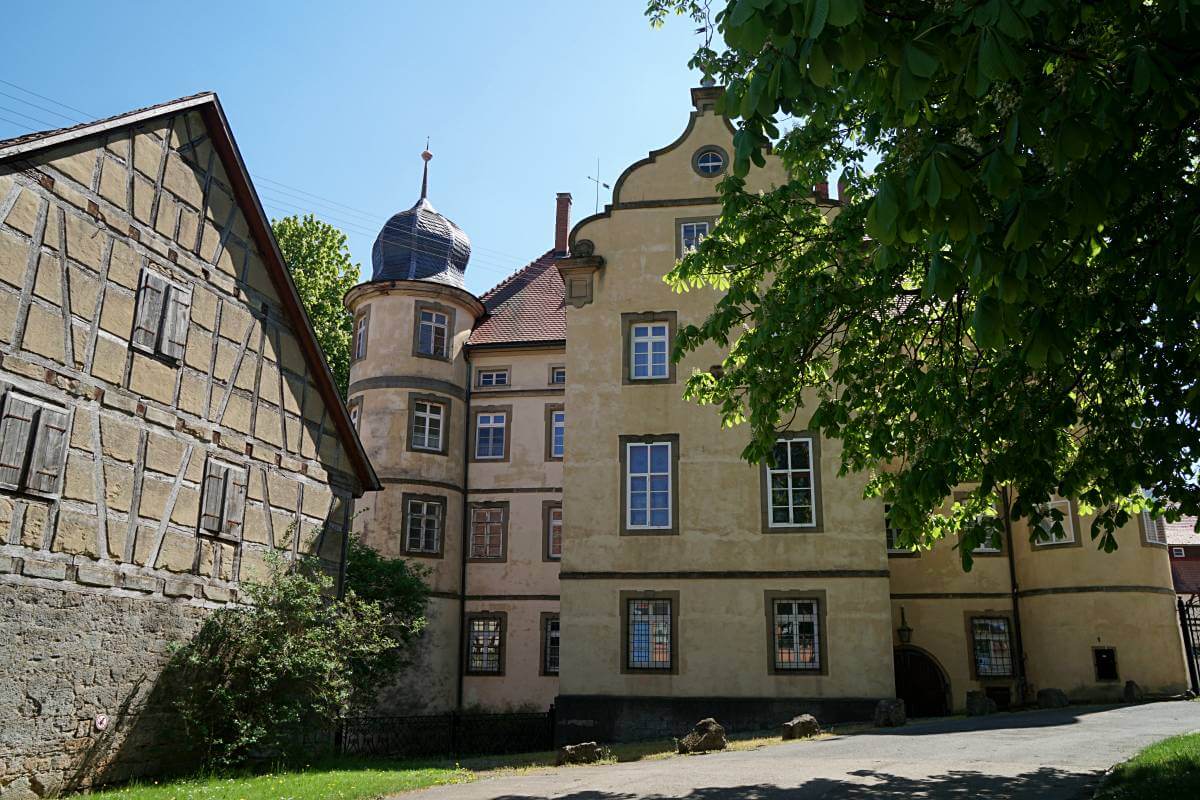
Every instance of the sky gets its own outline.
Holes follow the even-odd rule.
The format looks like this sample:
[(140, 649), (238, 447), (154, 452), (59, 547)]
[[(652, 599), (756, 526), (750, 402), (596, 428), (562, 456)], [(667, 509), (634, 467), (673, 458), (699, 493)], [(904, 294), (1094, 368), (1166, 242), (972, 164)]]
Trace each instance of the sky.
[(418, 200), (425, 138), (431, 140), (430, 201), (468, 233), (474, 246), (467, 274), (468, 288), (479, 294), (552, 247), (556, 191), (574, 194), (573, 222), (594, 211), (597, 157), (602, 180), (610, 185), (627, 165), (675, 139), (685, 128), (698, 75), (686, 67), (697, 41), (691, 23), (682, 17), (653, 30), (644, 15), (645, 0), (515, 0), (500, 2), (247, 0), (192, 3), (55, 1), (11, 4), (4, 9), (6, 61), (0, 75), (0, 139), (118, 113), (206, 90), (217, 91), (264, 206), (271, 217), (312, 212), (346, 232), (352, 256), (369, 277), (371, 244), (388, 217)]

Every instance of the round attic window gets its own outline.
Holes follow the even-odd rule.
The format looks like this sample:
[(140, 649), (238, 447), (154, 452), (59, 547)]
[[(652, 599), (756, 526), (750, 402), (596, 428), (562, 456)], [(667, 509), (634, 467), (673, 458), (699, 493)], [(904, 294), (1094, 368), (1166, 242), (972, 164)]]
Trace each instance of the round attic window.
[(722, 148), (714, 146), (706, 146), (697, 151), (692, 160), (694, 170), (703, 177), (714, 177), (724, 172), (727, 162), (727, 155)]

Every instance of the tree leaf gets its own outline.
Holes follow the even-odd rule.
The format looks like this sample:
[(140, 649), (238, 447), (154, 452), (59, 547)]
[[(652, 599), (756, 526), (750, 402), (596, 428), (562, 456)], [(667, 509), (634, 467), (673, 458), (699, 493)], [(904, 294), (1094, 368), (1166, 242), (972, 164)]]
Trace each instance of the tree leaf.
[(845, 27), (850, 25), (858, 18), (859, 8), (859, 0), (831, 0), (830, 5), (828, 19), (829, 24), (839, 27)]
[(905, 49), (905, 59), (908, 66), (914, 75), (923, 78), (929, 78), (936, 72), (938, 65), (937, 57), (917, 43), (910, 43)]
[(808, 37), (814, 39), (820, 36), (826, 24), (830, 10), (830, 0), (814, 0), (812, 15), (808, 31)]

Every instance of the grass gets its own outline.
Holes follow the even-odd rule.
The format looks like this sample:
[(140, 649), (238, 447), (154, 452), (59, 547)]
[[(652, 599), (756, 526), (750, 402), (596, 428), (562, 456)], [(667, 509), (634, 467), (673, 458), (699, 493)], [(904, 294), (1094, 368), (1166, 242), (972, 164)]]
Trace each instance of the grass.
[(1191, 733), (1166, 739), (1143, 750), (1131, 759), (1116, 766), (1097, 794), (1095, 800), (1159, 800), (1167, 798), (1200, 798), (1200, 733)]
[(365, 800), (403, 791), (445, 784), (465, 783), (475, 779), (472, 772), (454, 764), (423, 764), (377, 760), (342, 760), (335, 763), (315, 765), (304, 770), (237, 776), (198, 777), (163, 783), (133, 783), (120, 788), (87, 795), (89, 800), (308, 800), (312, 798), (327, 798), (331, 800)]

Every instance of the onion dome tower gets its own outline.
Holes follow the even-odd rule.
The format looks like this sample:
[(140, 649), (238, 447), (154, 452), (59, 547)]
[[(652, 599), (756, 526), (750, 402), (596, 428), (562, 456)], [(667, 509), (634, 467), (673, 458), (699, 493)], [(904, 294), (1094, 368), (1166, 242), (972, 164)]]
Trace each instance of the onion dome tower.
[(424, 163), (420, 195), (415, 205), (388, 218), (372, 247), (372, 278), (348, 291), (344, 302), (354, 318), (348, 403), (364, 446), (385, 488), (356, 501), (353, 528), (360, 540), (387, 557), (413, 559), (429, 567), (428, 583), (432, 592), (427, 609), (428, 626), (413, 651), (413, 665), (380, 693), (380, 707), (391, 713), (443, 713), (456, 707), (463, 565), (463, 531), (466, 466), (464, 448), (468, 427), (468, 364), (463, 350), (477, 320), (486, 312), (483, 304), (465, 288), (465, 273), (472, 248), (466, 232), (436, 210), (428, 198), (430, 150), (421, 153)]

